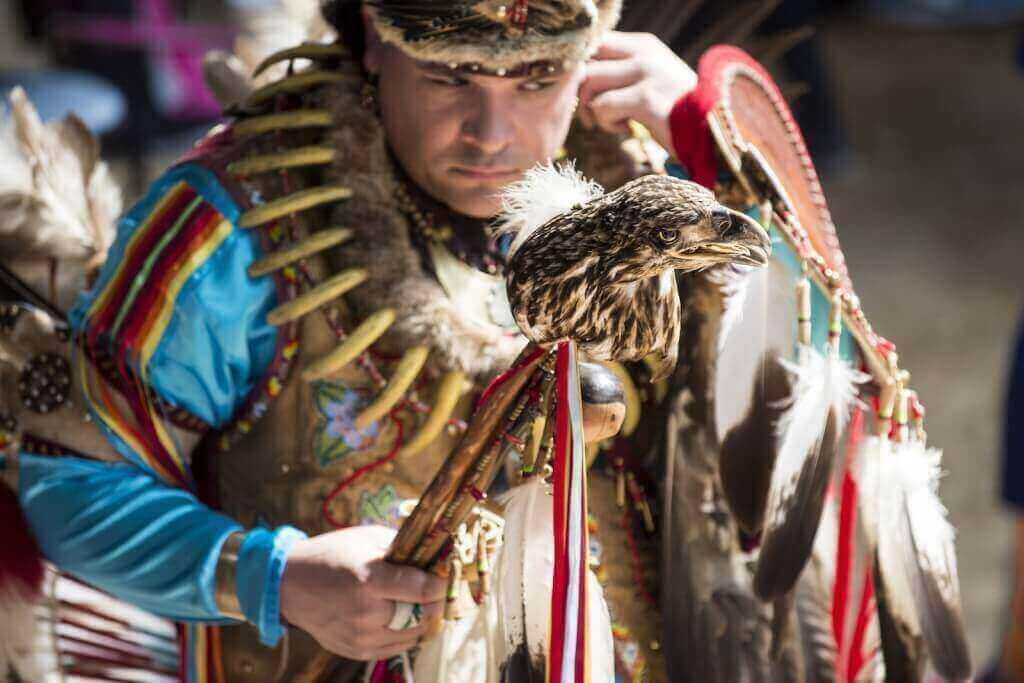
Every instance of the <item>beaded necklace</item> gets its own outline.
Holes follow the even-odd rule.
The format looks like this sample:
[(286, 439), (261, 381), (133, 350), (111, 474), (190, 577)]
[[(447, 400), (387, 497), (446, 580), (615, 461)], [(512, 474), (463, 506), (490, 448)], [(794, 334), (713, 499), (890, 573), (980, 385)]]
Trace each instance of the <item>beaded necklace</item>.
[(459, 215), (428, 196), (405, 179), (399, 182), (396, 198), (399, 209), (407, 216), (414, 228), (414, 238), (423, 246), (429, 242), (442, 245), (459, 260), (484, 273), (499, 275), (504, 268), (504, 254), (496, 241), (487, 236), (485, 221)]

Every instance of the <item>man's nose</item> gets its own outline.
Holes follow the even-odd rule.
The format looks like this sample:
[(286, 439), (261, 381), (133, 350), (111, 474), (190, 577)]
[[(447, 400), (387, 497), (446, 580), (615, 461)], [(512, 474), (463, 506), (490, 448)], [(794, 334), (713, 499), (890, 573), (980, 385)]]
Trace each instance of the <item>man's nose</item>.
[(514, 122), (512, 118), (513, 107), (503, 106), (499, 98), (484, 94), (479, 99), (464, 122), (462, 132), (464, 140), (488, 154), (497, 154), (505, 150), (512, 142), (514, 133)]

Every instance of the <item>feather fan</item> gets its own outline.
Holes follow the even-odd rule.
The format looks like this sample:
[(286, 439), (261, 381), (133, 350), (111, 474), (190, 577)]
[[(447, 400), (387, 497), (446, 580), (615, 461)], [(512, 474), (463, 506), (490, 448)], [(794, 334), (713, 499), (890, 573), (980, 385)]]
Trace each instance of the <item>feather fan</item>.
[(24, 257), (41, 257), (81, 261), (91, 268), (101, 264), (113, 239), (116, 221), (122, 209), (121, 191), (99, 156), (99, 143), (80, 119), (71, 113), (61, 122), (44, 124), (23, 90), (17, 87), (10, 93), (11, 121), (0, 142), (0, 244), (5, 254), (16, 259)]
[(888, 522), (879, 526), (878, 546), (879, 568), (890, 610), (914, 632), (921, 634), (935, 670), (946, 679), (961, 680), (970, 677), (971, 665), (961, 607), (954, 544), (954, 530), (946, 517), (946, 511), (937, 494), (940, 471), (941, 452), (917, 441), (896, 444), (891, 455), (881, 462), (879, 467), (880, 493), (879, 518)]
[(867, 377), (844, 361), (831, 349), (826, 357), (810, 346), (799, 346), (797, 364), (780, 361), (795, 377), (791, 404), (779, 420), (780, 446), (768, 494), (764, 539), (754, 578), (754, 590), (763, 600), (774, 600), (791, 590), (809, 558), (822, 513), (825, 495), (836, 453), (856, 396), (856, 385)]

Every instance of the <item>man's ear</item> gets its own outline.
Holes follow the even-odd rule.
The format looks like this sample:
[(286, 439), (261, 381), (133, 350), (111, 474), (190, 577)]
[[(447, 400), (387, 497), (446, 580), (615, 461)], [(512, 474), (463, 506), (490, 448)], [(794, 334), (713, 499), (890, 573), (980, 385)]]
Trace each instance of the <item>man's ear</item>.
[(368, 74), (378, 75), (381, 69), (383, 58), (384, 45), (380, 37), (372, 20), (364, 7), (361, 14), (364, 30), (365, 42), (365, 46), (363, 58), (363, 67)]

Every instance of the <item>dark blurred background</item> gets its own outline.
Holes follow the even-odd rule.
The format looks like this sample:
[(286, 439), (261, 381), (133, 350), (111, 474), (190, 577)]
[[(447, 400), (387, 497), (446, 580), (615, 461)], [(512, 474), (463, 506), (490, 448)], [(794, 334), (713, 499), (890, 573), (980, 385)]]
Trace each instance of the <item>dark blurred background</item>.
[[(944, 448), (947, 476), (941, 490), (959, 532), (959, 563), (974, 658), (979, 665), (996, 658), (1009, 616), (1013, 585), (1014, 515), (999, 499), (1008, 366), (1024, 298), (1024, 217), (1024, 104), (1024, 0), (864, 0), (860, 2), (673, 2), (669, 0), (627, 0), (624, 28), (656, 31), (691, 63), (708, 44), (738, 39), (772, 67), (792, 102), (819, 168), (857, 290), (873, 326), (894, 342), (928, 408), (929, 441)], [(129, 203), (147, 182), (216, 120), (218, 108), (201, 83), (201, 58), (206, 49), (230, 49), (238, 33), (273, 30), (277, 41), (299, 40), (312, 21), (317, 0), (1, 0), (0, 5), (0, 89), (22, 82), (46, 119), (75, 109), (102, 138), (105, 158), (112, 161)]]

